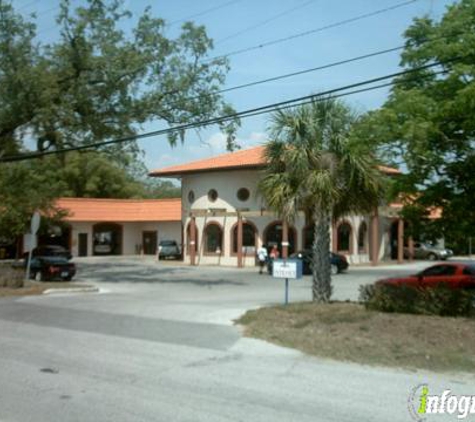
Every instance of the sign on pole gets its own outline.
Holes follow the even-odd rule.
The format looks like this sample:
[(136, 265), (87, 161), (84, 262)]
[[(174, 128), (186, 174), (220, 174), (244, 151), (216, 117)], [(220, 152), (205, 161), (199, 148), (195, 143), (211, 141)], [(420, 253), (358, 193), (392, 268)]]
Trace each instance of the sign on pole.
[(297, 279), (302, 278), (303, 268), (301, 260), (274, 260), (272, 264), (272, 268), (273, 272), (272, 275), (274, 278), (278, 278), (285, 279), (285, 304), (288, 305), (289, 291), (289, 279)]
[(276, 278), (297, 279), (302, 277), (302, 260), (274, 260), (272, 268), (273, 268), (273, 277)]
[(40, 225), (41, 219), (40, 213), (37, 211), (36, 210), (32, 217), (31, 222), (31, 234), (34, 235), (36, 234), (38, 230)]
[(37, 211), (36, 210), (32, 217), (30, 225), (29, 244), (29, 249), (27, 266), (26, 271), (26, 280), (28, 281), (30, 277), (30, 272), (32, 252), (33, 249), (35, 244), (34, 238), (36, 234), (38, 231), (41, 221), (41, 217), (39, 212)]

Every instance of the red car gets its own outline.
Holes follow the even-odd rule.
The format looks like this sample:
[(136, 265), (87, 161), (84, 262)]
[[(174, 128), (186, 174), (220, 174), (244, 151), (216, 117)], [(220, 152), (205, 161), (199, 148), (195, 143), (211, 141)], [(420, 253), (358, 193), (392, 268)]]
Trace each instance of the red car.
[(377, 281), (376, 284), (404, 285), (423, 288), (432, 287), (442, 283), (452, 288), (475, 290), (475, 264), (453, 263), (441, 263), (427, 268), (419, 273), (410, 276), (390, 278)]

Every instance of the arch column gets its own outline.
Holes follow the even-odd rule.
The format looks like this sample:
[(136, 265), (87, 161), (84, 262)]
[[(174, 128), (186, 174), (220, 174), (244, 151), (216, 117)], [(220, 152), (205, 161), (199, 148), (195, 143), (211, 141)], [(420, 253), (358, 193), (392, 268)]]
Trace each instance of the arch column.
[(240, 268), (244, 267), (243, 266), (243, 257), (242, 253), (243, 245), (243, 224), (242, 217), (239, 213), (238, 217), (237, 236), (237, 266)]
[(282, 223), (282, 258), (287, 260), (288, 256), (289, 245), (288, 232), (288, 223), (285, 219)]
[(190, 254), (190, 265), (193, 266), (195, 265), (196, 257), (196, 228), (196, 224), (195, 217), (191, 215), (190, 228), (190, 235), (189, 233), (190, 239), (190, 250), (189, 248)]
[(400, 218), (398, 221), (397, 243), (397, 260), (398, 264), (402, 264), (404, 259), (403, 246), (404, 248), (404, 223), (403, 219)]
[(372, 256), (371, 261), (373, 266), (378, 265), (379, 257), (379, 218), (378, 211), (376, 208), (373, 215), (371, 218), (372, 235), (371, 237), (372, 241), (371, 248)]

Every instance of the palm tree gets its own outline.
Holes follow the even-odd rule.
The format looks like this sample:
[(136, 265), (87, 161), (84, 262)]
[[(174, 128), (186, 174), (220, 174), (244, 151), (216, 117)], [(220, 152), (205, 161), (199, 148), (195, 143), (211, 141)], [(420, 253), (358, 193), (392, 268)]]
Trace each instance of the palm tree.
[(354, 213), (369, 213), (376, 208), (382, 195), (383, 177), (378, 170), (372, 154), (364, 144), (352, 138), (352, 127), (358, 118), (346, 104), (338, 100), (326, 98), (296, 108), (278, 111), (271, 116), (270, 140), (265, 153), (268, 164), (259, 185), (260, 190), (268, 205), (279, 213), (280, 217), (289, 222), (295, 219), (299, 211), (303, 211), (314, 223), (313, 256), (313, 281), (312, 292), (313, 300), (319, 302), (329, 302), (332, 292), (330, 254), (330, 232), (332, 217), (335, 221), (342, 215)]

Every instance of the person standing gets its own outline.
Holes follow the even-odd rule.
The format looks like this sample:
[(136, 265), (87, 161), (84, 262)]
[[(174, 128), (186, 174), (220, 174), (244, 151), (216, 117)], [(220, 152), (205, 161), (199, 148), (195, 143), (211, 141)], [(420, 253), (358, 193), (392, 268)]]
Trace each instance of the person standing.
[(274, 245), (270, 253), (270, 257), (272, 260), (277, 259), (278, 259), (280, 255), (278, 250), (277, 245)]
[(268, 256), (266, 247), (263, 245), (258, 249), (257, 253), (257, 257), (259, 264), (259, 274), (263, 274), (263, 270), (265, 265), (266, 265), (267, 258)]

